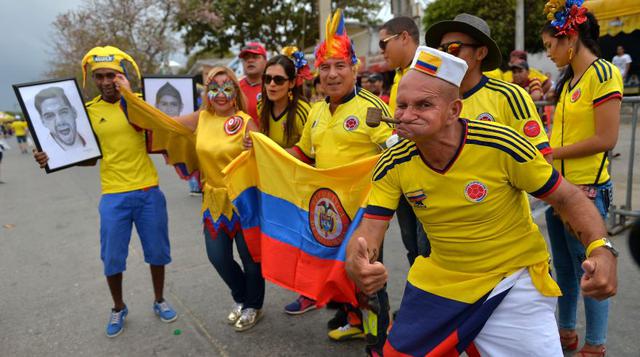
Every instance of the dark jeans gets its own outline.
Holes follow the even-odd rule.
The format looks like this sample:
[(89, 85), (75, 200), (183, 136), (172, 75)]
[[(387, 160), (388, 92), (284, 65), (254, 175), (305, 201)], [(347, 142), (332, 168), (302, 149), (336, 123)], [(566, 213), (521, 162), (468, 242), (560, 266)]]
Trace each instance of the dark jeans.
[(407, 258), (410, 265), (412, 265), (417, 256), (420, 255), (426, 257), (430, 255), (430, 245), (426, 234), (421, 223), (418, 220), (411, 206), (403, 196), (399, 202), (396, 212), (398, 223), (400, 228), (402, 241), (407, 251)]
[[(265, 290), (265, 281), (261, 273), (261, 268), (260, 264), (253, 261), (241, 231), (236, 234), (233, 238), (228, 236), (223, 230), (219, 230), (218, 234), (216, 238), (212, 238), (207, 229), (204, 230), (205, 243), (208, 257), (211, 263), (224, 281), (231, 290), (232, 296), (235, 302), (243, 304), (243, 308), (248, 308), (261, 309), (263, 305)], [(236, 241), (236, 246), (244, 268), (244, 271), (234, 259), (233, 254), (233, 241)]]

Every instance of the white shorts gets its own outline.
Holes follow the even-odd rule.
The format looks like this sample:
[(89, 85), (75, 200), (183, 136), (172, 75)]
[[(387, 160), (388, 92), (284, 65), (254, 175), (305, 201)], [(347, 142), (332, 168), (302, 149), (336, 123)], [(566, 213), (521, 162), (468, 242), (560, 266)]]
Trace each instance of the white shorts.
[[(546, 357), (563, 356), (555, 315), (557, 298), (544, 296), (534, 287), (527, 269), (523, 269), (504, 279), (516, 279), (516, 283), (494, 311), (476, 338), (473, 343), (480, 356), (500, 357), (505, 356), (542, 356)], [(496, 294), (501, 291), (495, 291), (491, 294)]]

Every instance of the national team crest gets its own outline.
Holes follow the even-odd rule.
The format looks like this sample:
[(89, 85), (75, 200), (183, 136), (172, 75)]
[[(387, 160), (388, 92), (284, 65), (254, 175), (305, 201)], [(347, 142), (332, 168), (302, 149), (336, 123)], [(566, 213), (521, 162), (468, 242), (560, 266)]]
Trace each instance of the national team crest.
[(571, 96), (571, 102), (574, 103), (581, 97), (581, 90), (579, 87)]
[(232, 116), (226, 120), (224, 124), (224, 129), (227, 135), (233, 135), (239, 132), (242, 127), (243, 123), (243, 118), (239, 116)]
[(488, 193), (488, 189), (487, 189), (486, 185), (479, 181), (472, 181), (467, 184), (465, 188), (464, 193), (466, 199), (472, 202), (479, 202), (483, 201), (486, 197)]
[(493, 116), (490, 113), (486, 112), (485, 112), (477, 116), (476, 120), (482, 121), (486, 121), (495, 122), (495, 120)]
[(260, 91), (256, 96), (256, 98), (257, 102), (261, 102), (262, 94)]
[(536, 137), (540, 134), (541, 130), (540, 125), (535, 120), (531, 120), (526, 122), (523, 128), (523, 130), (526, 136), (531, 137)]
[(420, 190), (409, 192), (405, 194), (405, 195), (407, 199), (414, 207), (419, 208), (426, 208), (426, 206), (423, 201), (426, 200), (427, 197), (423, 190), (420, 189)]
[(315, 191), (310, 200), (309, 207), (309, 222), (311, 231), (314, 237), (320, 244), (330, 247), (337, 247), (341, 245), (346, 235), (350, 223), (350, 219), (346, 213), (336, 193), (326, 188), (322, 188)]
[(346, 118), (343, 124), (344, 129), (348, 131), (352, 131), (357, 129), (359, 125), (359, 120), (355, 115), (354, 117), (353, 115)]

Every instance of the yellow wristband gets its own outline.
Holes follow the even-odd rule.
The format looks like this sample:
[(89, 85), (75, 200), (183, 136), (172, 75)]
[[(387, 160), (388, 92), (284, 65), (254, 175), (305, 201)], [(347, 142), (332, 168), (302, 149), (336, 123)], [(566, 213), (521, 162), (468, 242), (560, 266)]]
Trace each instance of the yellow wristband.
[(587, 246), (586, 253), (586, 257), (588, 258), (593, 250), (599, 247), (605, 246), (606, 245), (606, 241), (605, 238), (601, 238), (592, 242)]

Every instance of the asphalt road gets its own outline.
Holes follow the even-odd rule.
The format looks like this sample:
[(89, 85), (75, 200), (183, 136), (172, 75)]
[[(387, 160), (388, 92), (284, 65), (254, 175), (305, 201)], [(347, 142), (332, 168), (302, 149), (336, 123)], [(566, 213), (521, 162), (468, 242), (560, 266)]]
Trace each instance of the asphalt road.
[[(325, 309), (294, 317), (284, 315), (282, 308), (297, 296), (268, 282), (264, 309), (265, 317), (254, 329), (238, 334), (224, 320), (232, 302), (228, 289), (207, 260), (199, 220), (199, 197), (189, 197), (187, 183), (178, 179), (173, 169), (165, 165), (161, 157), (154, 158), (161, 180), (161, 187), (168, 200), (173, 261), (167, 268), (166, 297), (179, 313), (179, 320), (170, 324), (161, 323), (151, 310), (153, 297), (149, 271), (144, 263), (138, 237), (133, 235), (124, 285), (125, 299), (130, 311), (123, 334), (114, 339), (106, 338), (104, 330), (112, 303), (103, 275), (99, 254), (98, 214), (99, 186), (98, 168), (73, 168), (48, 175), (38, 169), (30, 155), (21, 155), (15, 148), (7, 152), (0, 168), (4, 184), (0, 184), (0, 356), (249, 356), (288, 356), (311, 355), (362, 356), (364, 347), (361, 341), (334, 343), (327, 338), (326, 322), (334, 312)], [(624, 234), (613, 238), (622, 253), (619, 262), (619, 294), (613, 301), (610, 312), (608, 356), (640, 357), (640, 270), (631, 262)], [(397, 225), (393, 222), (385, 244), (385, 261), (390, 273), (389, 292), (393, 310), (399, 305), (408, 266)], [(621, 157), (614, 161), (618, 202), (623, 197), (624, 187), (628, 131), (621, 130)], [(584, 319), (580, 312), (579, 329), (583, 337)]]

